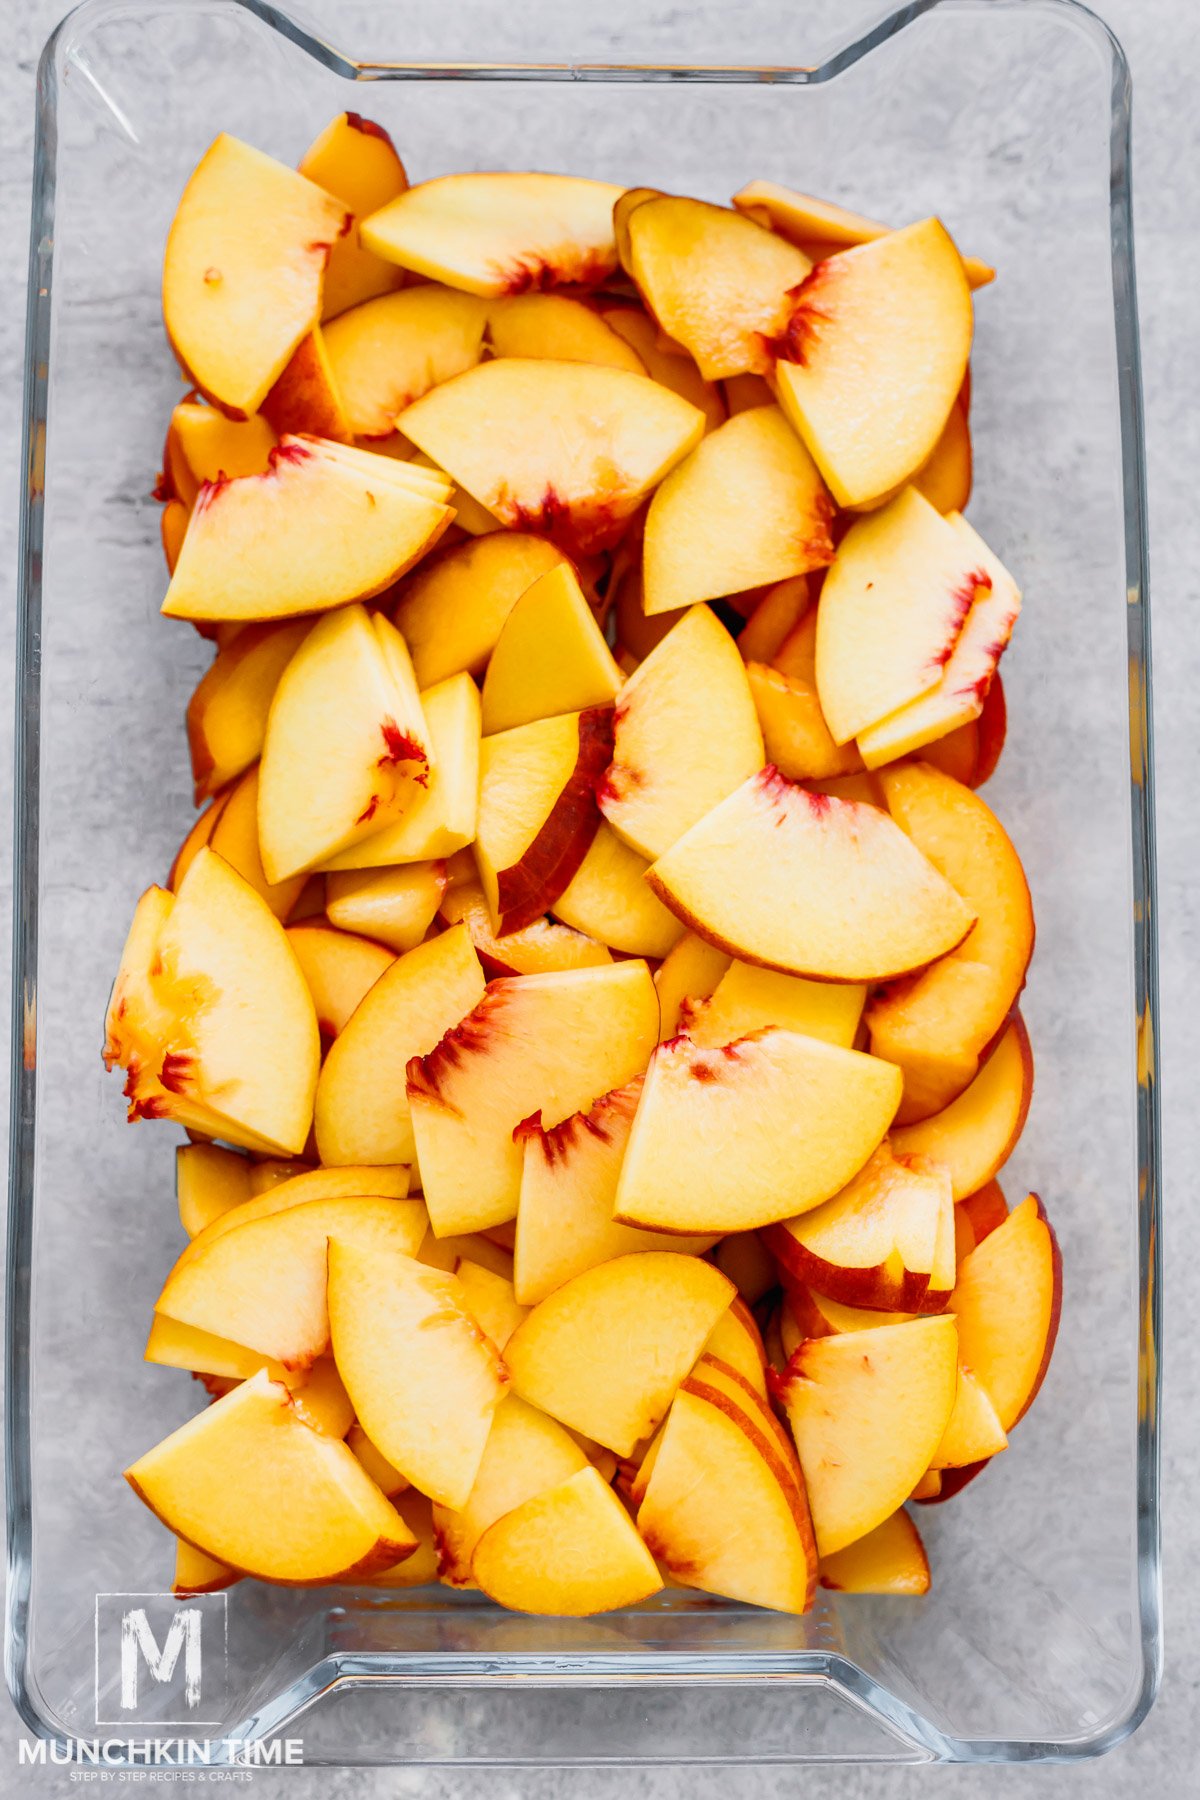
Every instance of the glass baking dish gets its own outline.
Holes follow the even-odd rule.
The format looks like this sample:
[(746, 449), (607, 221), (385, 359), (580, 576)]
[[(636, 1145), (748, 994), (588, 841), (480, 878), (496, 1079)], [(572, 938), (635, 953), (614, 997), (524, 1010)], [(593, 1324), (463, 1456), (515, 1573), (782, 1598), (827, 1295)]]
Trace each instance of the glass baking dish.
[(59, 27), (41, 62), (30, 285), (19, 668), (13, 1117), (8, 1276), (8, 1681), (27, 1727), (53, 1739), (117, 1733), (113, 1756), (136, 1755), (142, 1731), (113, 1726), (113, 1676), (96, 1658), (95, 1596), (169, 1586), (169, 1540), (128, 1491), (119, 1470), (195, 1407), (187, 1381), (140, 1360), (153, 1299), (178, 1246), (169, 1131), (129, 1128), (98, 1056), (100, 1020), (136, 893), (164, 872), (190, 811), (183, 706), (208, 654), (197, 636), (158, 619), (165, 579), (151, 488), (178, 380), (161, 331), (158, 276), (166, 227), (188, 171), (220, 128), (293, 162), (328, 117), (350, 105), (387, 125), (416, 179), (455, 169), (539, 166), (723, 199), (755, 176), (790, 183), (901, 222), (935, 211), (1000, 277), (979, 299), (974, 378), (975, 520), (1023, 581), (1027, 607), (1006, 665), (1010, 743), (988, 795), (1016, 836), (1034, 891), (1040, 940), (1024, 1003), (1039, 1067), (1029, 1126), (1004, 1179), (1011, 1196), (1040, 1188), (1063, 1243), (1065, 1299), (1056, 1359), (1038, 1404), (1007, 1455), (952, 1505), (919, 1509), (935, 1577), (925, 1601), (822, 1597), (805, 1620), (674, 1593), (631, 1612), (578, 1622), (503, 1615), (470, 1593), (230, 1590), (226, 1684), (210, 1737), (302, 1737), (308, 1763), (1071, 1759), (1105, 1750), (1134, 1728), (1151, 1704), (1160, 1666), (1158, 1478), (1159, 1267), (1152, 815), (1144, 481), (1129, 195), (1129, 81), (1120, 49), (1092, 15), (1064, 0), (925, 0), (821, 56), (786, 0), (730, 7), (624, 0), (593, 11), (536, 0), (506, 11), (462, 0), (340, 7), (337, 50), (273, 7), (228, 0), (91, 0)]

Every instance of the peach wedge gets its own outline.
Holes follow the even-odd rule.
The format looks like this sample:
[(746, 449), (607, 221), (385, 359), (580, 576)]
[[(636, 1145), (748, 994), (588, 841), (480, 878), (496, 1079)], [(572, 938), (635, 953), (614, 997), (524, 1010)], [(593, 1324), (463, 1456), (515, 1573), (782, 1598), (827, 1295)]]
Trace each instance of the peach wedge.
[(287, 936), (311, 992), (322, 1036), (332, 1040), (342, 1031), (367, 993), (396, 960), (394, 953), (381, 944), (315, 918), (287, 927)]
[(395, 265), (376, 257), (360, 244), (359, 221), (380, 209), (408, 188), (406, 172), (389, 134), (381, 125), (352, 111), (338, 114), (313, 142), (298, 165), (300, 173), (345, 204), (354, 216), (348, 231), (333, 244), (324, 276), (322, 316), (326, 320), (363, 301), (399, 286), (404, 278)]
[(187, 708), (186, 721), (197, 805), (244, 772), (261, 754), (271, 702), (282, 673), (310, 627), (307, 620), (295, 620), (272, 625), (248, 626), (214, 661), (195, 689)]
[(969, 1085), (944, 1109), (919, 1122), (897, 1128), (891, 1141), (897, 1154), (929, 1157), (949, 1170), (956, 1202), (980, 1189), (995, 1176), (1013, 1150), (1024, 1127), (1032, 1095), (1033, 1061), (1028, 1035), (1019, 1014), (1009, 1024)]
[(489, 661), (482, 691), (482, 722), (485, 735), (505, 731), (545, 717), (613, 703), (623, 679), (570, 566), (564, 560), (536, 579), (517, 601), (503, 625)]
[(561, 361), (594, 363), (645, 375), (648, 371), (644, 362), (627, 340), (585, 302), (559, 295), (532, 293), (493, 300), (488, 309), (487, 337), (494, 357), (548, 358)]
[(239, 418), (256, 411), (297, 345), (320, 319), (323, 274), (333, 244), (349, 227), (351, 216), (343, 204), (298, 173), (224, 132), (215, 139), (185, 187), (167, 241), (162, 280), (164, 321), (171, 345), (191, 380), (209, 400)]
[(326, 350), (353, 432), (362, 439), (383, 439), (394, 431), (397, 418), (411, 404), (440, 383), (475, 366), (481, 360), (487, 309), (482, 301), (432, 282), (372, 299), (345, 312), (324, 331)]
[(701, 1047), (718, 1047), (771, 1025), (848, 1049), (854, 1047), (867, 990), (861, 984), (817, 982), (735, 961), (725, 972), (707, 999), (688, 999), (683, 1010), (680, 1027)]
[(931, 1581), (929, 1563), (918, 1530), (902, 1507), (865, 1536), (821, 1561), (819, 1581), (822, 1588), (845, 1593), (922, 1596), (929, 1591)]
[(573, 968), (602, 966), (613, 960), (607, 947), (581, 932), (550, 918), (539, 918), (521, 930), (500, 936), (494, 929), (489, 905), (481, 885), (473, 881), (448, 886), (438, 913), (443, 924), (464, 923), (482, 965), (489, 977), (546, 973)]
[(482, 1534), (471, 1565), (475, 1582), (489, 1597), (504, 1606), (527, 1613), (571, 1617), (631, 1606), (659, 1591), (663, 1579), (622, 1504), (595, 1469), (588, 1466), (514, 1507)]
[(652, 889), (690, 929), (742, 960), (790, 973), (846, 982), (874, 982), (923, 966), (960, 943), (975, 920), (970, 907), (886, 815), (872, 805), (807, 791), (768, 767), (748, 780), (659, 857), (646, 874)]
[(569, 568), (563, 553), (545, 539), (527, 532), (498, 531), (440, 552), (402, 584), (394, 620), (409, 646), (419, 681), (424, 689), (462, 671), (482, 678), (506, 620), (518, 600), (541, 576), (558, 567)]
[(622, 953), (657, 958), (667, 956), (685, 932), (679, 920), (663, 906), (644, 880), (648, 862), (620, 839), (607, 823), (602, 820), (584, 857), (566, 889), (553, 902), (552, 910), (559, 920)]
[[(767, 181), (750, 182), (732, 198), (735, 208), (804, 248), (817, 260), (817, 250), (825, 254), (879, 239), (889, 234), (894, 228), (838, 205)], [(994, 269), (977, 258), (962, 258), (970, 287), (975, 289), (994, 280)]]
[(1011, 1431), (1032, 1404), (1046, 1373), (1055, 1342), (1061, 1308), (1062, 1270), (1058, 1243), (1037, 1196), (1031, 1195), (965, 1259), (950, 1304), (958, 1319), (962, 1359), (985, 1388), (1005, 1431)]

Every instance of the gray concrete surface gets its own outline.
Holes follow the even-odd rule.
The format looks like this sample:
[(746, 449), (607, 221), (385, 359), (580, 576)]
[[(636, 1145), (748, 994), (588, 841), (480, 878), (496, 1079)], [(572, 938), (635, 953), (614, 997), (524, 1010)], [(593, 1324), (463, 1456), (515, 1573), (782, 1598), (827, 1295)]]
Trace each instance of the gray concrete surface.
[[(1187, 1169), (1200, 1147), (1192, 1072), (1200, 1056), (1200, 995), (1196, 977), (1200, 920), (1192, 890), (1200, 860), (1200, 816), (1194, 796), (1196, 693), (1200, 680), (1200, 632), (1190, 610), (1200, 600), (1195, 551), (1195, 495), (1200, 466), (1200, 372), (1196, 351), (1196, 288), (1200, 275), (1200, 130), (1194, 100), (1200, 53), (1191, 0), (1102, 0), (1098, 8), (1123, 41), (1134, 73), (1136, 229), (1148, 415), (1159, 786), (1160, 912), (1163, 958), (1161, 1059), (1166, 1135), (1168, 1289), (1165, 1436), (1167, 1665), (1159, 1706), (1135, 1738), (1101, 1763), (1068, 1769), (895, 1770), (871, 1769), (592, 1772), (360, 1771), (258, 1775), (254, 1784), (265, 1800), (279, 1793), (411, 1795), (426, 1800), (580, 1795), (581, 1800), (607, 1800), (635, 1788), (649, 1800), (676, 1800), (676, 1796), (826, 1794), (844, 1800), (902, 1800), (933, 1785), (946, 1795), (1009, 1794), (1126, 1796), (1142, 1790), (1170, 1800), (1200, 1791), (1193, 1742), (1200, 1674), (1200, 1530), (1192, 1491), (1200, 1475), (1200, 1430), (1192, 1397), (1200, 1372), (1200, 1335), (1187, 1279), (1192, 1257), (1200, 1258), (1200, 1224), (1191, 1205)], [(9, 277), (0, 301), (0, 561), (5, 595), (13, 593), (22, 338), (34, 71), (40, 44), (61, 10), (61, 0), (6, 0), (0, 11), (0, 239), (8, 248)], [(797, 0), (806, 42), (819, 46), (866, 23), (882, 9), (870, 0)], [(0, 1795), (67, 1791), (67, 1771), (35, 1772), (17, 1766), (17, 1718), (0, 1699)], [(0, 812), (7, 817), (11, 779), (11, 723), (4, 708)], [(307, 13), (337, 35), (339, 0), (308, 0)], [(0, 663), (11, 666), (12, 606), (0, 605)], [(6, 873), (0, 901), (8, 911)]]

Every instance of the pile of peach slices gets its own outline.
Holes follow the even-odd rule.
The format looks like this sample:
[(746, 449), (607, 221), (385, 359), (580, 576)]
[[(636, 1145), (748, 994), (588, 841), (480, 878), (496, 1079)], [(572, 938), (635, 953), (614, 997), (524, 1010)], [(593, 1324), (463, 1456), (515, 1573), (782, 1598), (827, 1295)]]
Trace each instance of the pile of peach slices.
[(1005, 739), (998, 663), (1020, 610), (1016, 582), (968, 522), (971, 289), (991, 279), (932, 218), (897, 230), (760, 181), (725, 205), (548, 173), (453, 174), (412, 187), (385, 131), (345, 113), (293, 169), (222, 135), (190, 177), (166, 244), (166, 331), (192, 390), (172, 413), (159, 492), (170, 582), (163, 609), (216, 644), (186, 713), (199, 812), (170, 872), (139, 901), (110, 1001), (105, 1058), (126, 1071), (130, 1117), (174, 1120), (183, 1249), (157, 1299), (146, 1357), (196, 1374), (214, 1402), (128, 1469), (129, 1483), (176, 1536), (179, 1593), (238, 1580), (403, 1588), (438, 1580), (531, 1613), (582, 1614), (641, 1602), (668, 1586), (801, 1614), (816, 1589), (920, 1595), (930, 1571), (906, 1502), (946, 1500), (1004, 1448), (1046, 1373), (1061, 1304), (1059, 1251), (1036, 1195), (1009, 1209), (996, 1179), (1027, 1117), (1033, 1064), (1017, 1004), (1034, 940), (1030, 894), (1010, 838), (979, 796)]

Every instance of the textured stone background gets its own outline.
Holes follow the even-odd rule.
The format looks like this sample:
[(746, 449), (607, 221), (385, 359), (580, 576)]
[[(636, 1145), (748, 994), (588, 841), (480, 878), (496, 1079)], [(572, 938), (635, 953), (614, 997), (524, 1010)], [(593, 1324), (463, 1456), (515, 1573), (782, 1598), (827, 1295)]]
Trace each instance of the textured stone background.
[[(1200, 1345), (1185, 1272), (1200, 1251), (1200, 1228), (1173, 1177), (1200, 1151), (1191, 1075), (1200, 1054), (1200, 1009), (1195, 978), (1197, 918), (1192, 885), (1200, 854), (1200, 821), (1194, 795), (1194, 694), (1200, 675), (1200, 637), (1187, 609), (1200, 600), (1194, 544), (1200, 420), (1195, 293), (1200, 270), (1200, 132), (1194, 104), (1200, 49), (1190, 0), (1101, 0), (1098, 9), (1124, 42), (1134, 74), (1136, 230), (1148, 417), (1159, 783), (1160, 919), (1163, 954), (1162, 1057), (1170, 1261), (1185, 1274), (1169, 1285), (1165, 1430), (1167, 1670), (1159, 1705), (1136, 1737), (1102, 1763), (1057, 1770), (754, 1769), (611, 1772), (350, 1771), (255, 1777), (259, 1793), (384, 1794), (465, 1800), (473, 1795), (549, 1797), (567, 1792), (594, 1800), (625, 1795), (633, 1784), (646, 1797), (806, 1794), (852, 1800), (899, 1799), (934, 1783), (944, 1795), (1074, 1793), (1121, 1796), (1148, 1789), (1168, 1800), (1197, 1793), (1193, 1738), (1200, 1660), (1198, 1529), (1192, 1488), (1200, 1473), (1200, 1437), (1192, 1394), (1200, 1374)], [(34, 72), (40, 45), (59, 14), (62, 0), (5, 0), (0, 9), (0, 223), (10, 277), (0, 301), (0, 563), (6, 595), (14, 591), (22, 339)], [(797, 0), (805, 47), (850, 35), (882, 10), (867, 0)], [(0, 1702), (0, 1794), (66, 1790), (67, 1774), (17, 1768), (17, 1721), (6, 1700)], [(308, 0), (307, 13), (337, 38), (345, 10), (337, 0)], [(4, 709), (0, 812), (7, 815), (11, 780), (11, 723)], [(3, 663), (11, 665), (12, 605), (0, 607)], [(0, 904), (8, 910), (6, 876)]]

